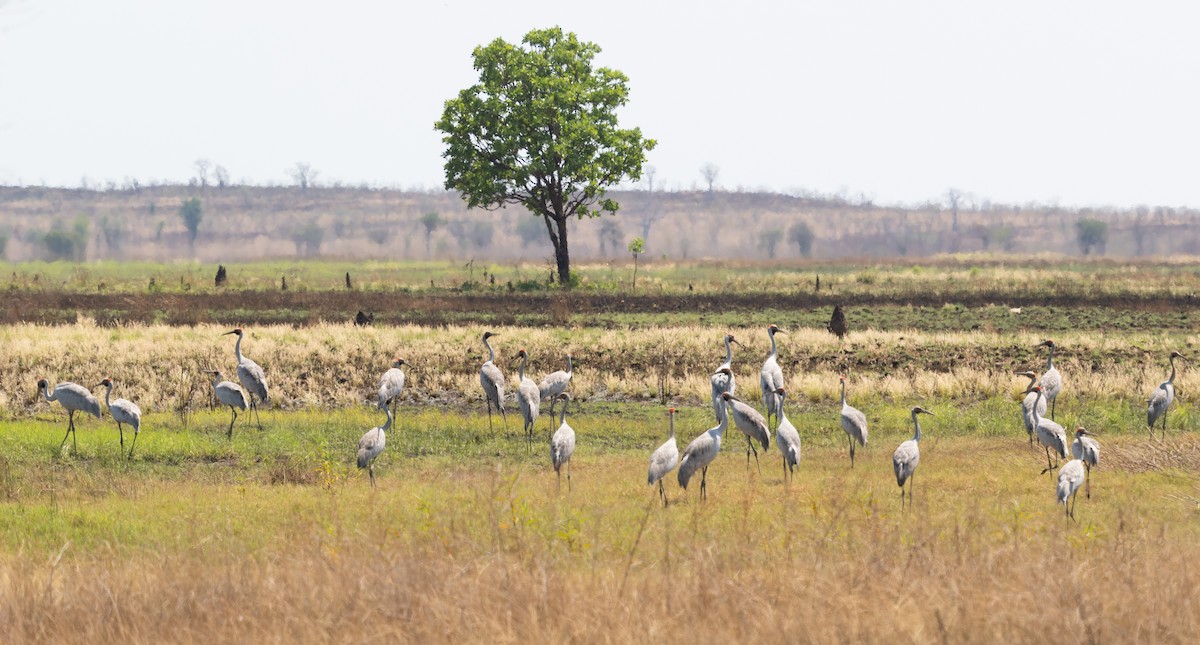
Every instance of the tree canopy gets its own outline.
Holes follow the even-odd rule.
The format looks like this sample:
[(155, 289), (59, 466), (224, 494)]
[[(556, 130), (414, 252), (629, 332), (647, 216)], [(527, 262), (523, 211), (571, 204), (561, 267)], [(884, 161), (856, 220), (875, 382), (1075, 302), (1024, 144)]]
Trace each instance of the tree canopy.
[(471, 207), (498, 209), (510, 204), (521, 205), (544, 220), (555, 254), (561, 284), (570, 284), (567, 224), (570, 218), (592, 217), (617, 212), (619, 205), (605, 196), (606, 189), (627, 177), (634, 182), (640, 178), (646, 154), (657, 142), (643, 137), (639, 129), (620, 129), (615, 110), (628, 102), (627, 76), (618, 71), (593, 65), (600, 48), (556, 27), (528, 32), (519, 46), (497, 39), (474, 50), (473, 59), (480, 81), (446, 102), (442, 118), (434, 126), (443, 133), (446, 188), (459, 191)]

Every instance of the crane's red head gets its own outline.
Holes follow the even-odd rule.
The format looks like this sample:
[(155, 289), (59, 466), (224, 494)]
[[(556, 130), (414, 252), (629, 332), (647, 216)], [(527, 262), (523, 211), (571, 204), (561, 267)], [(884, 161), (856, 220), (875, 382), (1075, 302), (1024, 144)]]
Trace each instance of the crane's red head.
[(1036, 385), (1030, 390), (1034, 392), (1039, 392), (1039, 393), (1043, 391), (1040, 385)]
[(846, 381), (846, 377), (843, 375), (839, 375), (839, 381), (844, 383)]
[(782, 397), (786, 396), (785, 389), (781, 387), (774, 392), (777, 394)]
[(676, 409), (673, 407), (672, 407), (668, 409), (668, 413), (671, 415), (673, 415), (676, 413)]
[(768, 332), (771, 334), (778, 333), (782, 333), (782, 329), (781, 331), (778, 326), (774, 324), (770, 324), (768, 328)]
[(109, 386), (113, 385), (113, 381), (110, 377), (106, 377), (101, 381), (100, 385), (103, 386)]
[(484, 341), (485, 340), (489, 339), (491, 337), (499, 335), (489, 331), (485, 331), (485, 332), (482, 337)]
[(48, 382), (45, 378), (39, 377), (38, 382), (37, 380), (37, 385), (39, 389), (48, 388)]
[(1174, 351), (1170, 354), (1172, 358), (1182, 358), (1186, 359), (1186, 357), (1178, 351)]
[(242, 327), (238, 327), (222, 335), (234, 334), (240, 337), (243, 335), (243, 331)]
[(723, 392), (725, 393), (722, 393), (721, 397), (726, 401), (734, 400), (734, 396), (728, 392)]
[(1055, 342), (1052, 340), (1048, 339), (1039, 344), (1039, 347), (1043, 346), (1051, 348), (1055, 348), (1056, 346)]

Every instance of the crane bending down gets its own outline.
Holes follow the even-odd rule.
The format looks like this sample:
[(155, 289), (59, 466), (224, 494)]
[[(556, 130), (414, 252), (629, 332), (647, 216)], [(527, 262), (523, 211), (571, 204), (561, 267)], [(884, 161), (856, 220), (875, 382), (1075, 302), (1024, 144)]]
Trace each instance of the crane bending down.
[(1053, 340), (1045, 340), (1038, 347), (1047, 347), (1049, 351), (1047, 360), (1046, 369), (1041, 378), (1040, 384), (1043, 390), (1045, 399), (1049, 402), (1052, 421), (1056, 418), (1055, 414), (1057, 397), (1061, 391), (1063, 383), (1062, 378), (1060, 373), (1053, 363), (1053, 358), (1054, 352), (1057, 346)]
[(527, 361), (527, 353), (525, 349), (521, 349), (515, 358), (521, 361), (518, 374), (519, 382), (517, 396), (520, 411), (524, 421), (524, 430), (527, 435), (528, 446), (531, 451), (535, 423), (539, 414), (540, 400), (540, 393), (537, 385), (529, 378), (525, 376)]
[(549, 421), (552, 425), (554, 418), (554, 409), (558, 396), (564, 393), (569, 385), (573, 374), (573, 356), (567, 352), (566, 357), (567, 369), (556, 371), (546, 376), (538, 385), (540, 402), (550, 401)]
[(391, 408), (386, 405), (380, 406), (387, 416), (385, 424), (371, 429), (364, 434), (358, 443), (357, 456), (357, 465), (359, 469), (368, 468), (371, 486), (375, 487), (373, 468), (375, 461), (385, 448), (387, 431), (391, 428), (394, 417)]
[[(1050, 451), (1054, 450), (1057, 465), (1057, 458), (1066, 458), (1067, 450), (1067, 440), (1064, 428), (1052, 420), (1041, 417), (1035, 405), (1034, 413), (1035, 419), (1035, 431), (1040, 445), (1044, 446), (1047, 459), (1047, 467), (1041, 472), (1044, 474), (1051, 471), (1053, 467), (1050, 462)], [(1044, 393), (1041, 386), (1035, 386), (1034, 390), (1040, 398), (1044, 398)]]
[(849, 441), (851, 465), (854, 466), (855, 446), (856, 442), (864, 448), (868, 440), (868, 431), (867, 420), (864, 414), (856, 408), (848, 405), (846, 398), (846, 380), (844, 376), (839, 376), (841, 387), (841, 399), (842, 407), (840, 417), (841, 425), (848, 437)]
[(746, 436), (747, 442), (746, 458), (748, 469), (751, 452), (753, 452), (756, 465), (761, 476), (761, 465), (758, 458), (755, 442), (759, 443), (766, 451), (769, 447), (769, 432), (766, 420), (758, 411), (748, 404), (725, 392), (722, 396), (723, 401), (727, 406), (736, 428)]
[(480, 381), (487, 401), (489, 420), (489, 430), (493, 431), (492, 415), (493, 405), (501, 413), (506, 433), (507, 429), (506, 413), (504, 407), (504, 378), (502, 372), (494, 363), (495, 353), (489, 342), (489, 338), (497, 335), (487, 330), (482, 336), (482, 341), (489, 353), (489, 358), (482, 366), (480, 372)]
[(1170, 376), (1153, 391), (1148, 401), (1147, 414), (1147, 424), (1152, 436), (1154, 425), (1161, 416), (1162, 422), (1162, 437), (1164, 440), (1167, 425), (1166, 416), (1167, 410), (1174, 399), (1174, 387), (1173, 382), (1176, 376), (1176, 367), (1174, 362), (1176, 358), (1187, 358), (1177, 351), (1173, 351), (1169, 359), (1171, 370)]
[(559, 426), (551, 438), (551, 461), (558, 478), (558, 485), (561, 490), (561, 469), (565, 465), (567, 470), (568, 490), (571, 490), (571, 483), (570, 460), (576, 445), (576, 435), (574, 430), (566, 421), (568, 404), (571, 400), (571, 395), (564, 392), (557, 396), (563, 401)]
[(908, 496), (908, 506), (912, 507), (914, 475), (920, 461), (919, 442), (921, 435), (918, 414), (928, 414), (934, 417), (933, 413), (919, 406), (911, 408), (911, 416), (914, 426), (914, 436), (900, 444), (893, 454), (893, 467), (897, 482), (901, 490), (901, 500), (903, 508), (905, 497), (904, 487), (907, 481), (909, 486)]
[(1090, 500), (1090, 472), (1091, 468), (1098, 465), (1100, 454), (1100, 444), (1092, 438), (1093, 434), (1082, 427), (1077, 427), (1075, 434), (1075, 440), (1071, 446), (1071, 453), (1074, 458), (1082, 461), (1085, 469), (1086, 489), (1086, 497)]
[(60, 453), (65, 443), (67, 438), (71, 436), (73, 444), (73, 451), (77, 452), (77, 442), (75, 438), (75, 427), (73, 416), (77, 410), (101, 419), (101, 406), (99, 400), (85, 388), (72, 382), (65, 382), (57, 384), (53, 389), (53, 395), (47, 379), (42, 378), (37, 381), (38, 394), (44, 394), (46, 401), (57, 401), (68, 411), (69, 417), (68, 429), (60, 446)]
[(774, 415), (778, 422), (778, 413), (781, 403), (776, 392), (779, 388), (784, 387), (784, 377), (777, 360), (777, 347), (775, 333), (786, 333), (773, 324), (768, 327), (768, 331), (771, 341), (771, 351), (764, 363), (760, 373), (760, 384), (764, 405), (767, 413), (766, 418), (769, 425), (770, 418)]
[(647, 477), (648, 485), (652, 486), (658, 482), (659, 492), (664, 508), (667, 506), (667, 498), (662, 480), (679, 463), (679, 452), (674, 427), (674, 421), (676, 409), (672, 407), (668, 411), (670, 430), (670, 437), (652, 453)]
[[(1065, 513), (1075, 521), (1074, 508), (1078, 490), (1086, 478), (1085, 469), (1081, 460), (1077, 459), (1072, 459), (1062, 466), (1058, 476), (1057, 485), (1057, 497), (1058, 503), (1063, 504)], [(1068, 497), (1071, 502), (1068, 507)]]
[(248, 394), (249, 405), (255, 416), (260, 431), (262, 426), (256, 402), (261, 401), (265, 403), (269, 401), (269, 395), (266, 376), (264, 371), (257, 363), (243, 355), (240, 346), (244, 336), (243, 328), (239, 327), (223, 335), (236, 334), (238, 338), (235, 345), (235, 352), (237, 359), (237, 377), (244, 390)]
[(725, 393), (736, 394), (736, 382), (731, 368), (732, 362), (732, 344), (742, 345), (730, 334), (725, 334), (726, 359), (717, 369), (710, 379), (712, 388), (711, 392), (713, 409), (715, 417), (719, 422), (722, 410), (725, 404), (721, 395)]
[(391, 416), (395, 416), (397, 405), (404, 388), (406, 377), (401, 368), (407, 364), (404, 358), (397, 357), (390, 368), (382, 375), (379, 386), (377, 404), (379, 408), (387, 408), (390, 402), (392, 408)]
[(1028, 434), (1030, 447), (1033, 447), (1034, 435), (1036, 424), (1034, 417), (1034, 408), (1036, 407), (1038, 416), (1044, 416), (1046, 412), (1046, 399), (1039, 399), (1033, 388), (1037, 384), (1038, 376), (1035, 372), (1028, 371), (1014, 373), (1018, 376), (1023, 376), (1031, 379), (1025, 391), (1021, 404), (1022, 419)]
[(214, 377), (213, 385), (218, 401), (223, 405), (231, 408), (232, 416), (227, 435), (231, 440), (233, 427), (237, 417), (237, 409), (245, 411), (248, 406), (248, 397), (242, 387), (236, 383), (224, 380), (222, 372), (218, 370), (210, 370), (206, 372)]
[(682, 488), (687, 489), (689, 481), (697, 470), (701, 471), (702, 477), (700, 492), (701, 499), (706, 499), (706, 477), (707, 469), (719, 452), (723, 433), (727, 429), (729, 416), (727, 410), (723, 410), (718, 425), (692, 440), (683, 451), (677, 473), (678, 482)]
[(123, 453), (123, 424), (128, 424), (134, 429), (134, 438), (127, 459), (132, 459), (133, 454), (140, 431), (140, 422), (141, 412), (139, 407), (134, 403), (125, 399), (110, 400), (111, 392), (114, 384), (111, 378), (106, 377), (99, 385), (107, 388), (105, 401), (111, 417), (118, 423), (121, 447)]
[(798, 466), (801, 456), (801, 446), (799, 434), (793, 424), (787, 419), (784, 407), (786, 394), (783, 388), (779, 388), (776, 392), (780, 398), (780, 415), (776, 430), (776, 442), (783, 458), (784, 478), (794, 480), (794, 468)]

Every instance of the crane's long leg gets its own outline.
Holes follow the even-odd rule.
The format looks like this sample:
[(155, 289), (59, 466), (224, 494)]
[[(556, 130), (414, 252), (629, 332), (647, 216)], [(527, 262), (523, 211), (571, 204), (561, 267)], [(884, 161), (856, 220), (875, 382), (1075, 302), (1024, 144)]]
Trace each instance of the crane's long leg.
[(123, 429), (122, 424), (119, 420), (118, 423), (119, 432), (120, 440), (120, 446), (123, 453)]
[(1163, 413), (1162, 433), (1161, 440), (1165, 441), (1165, 435), (1167, 428), (1167, 412), (1165, 409)]
[(854, 438), (847, 435), (849, 440), (850, 450), (850, 454), (852, 469), (854, 466), (854, 459), (855, 455)]
[(909, 482), (908, 501), (909, 509), (911, 510), (913, 502), (914, 489), (915, 483), (915, 471), (909, 477)]
[(73, 445), (73, 453), (77, 454), (77, 438), (76, 429), (73, 422), (73, 418), (74, 410), (69, 412), (69, 425), (71, 433)]
[(1041, 474), (1044, 474), (1051, 471), (1052, 469), (1049, 452), (1049, 447), (1044, 445), (1047, 461), (1047, 468), (1043, 470)]
[(237, 417), (236, 408), (233, 406), (229, 406), (231, 407), (232, 415), (231, 421), (227, 433), (227, 437), (231, 439), (233, 427)]
[(707, 466), (702, 469), (702, 480), (700, 490), (702, 500), (706, 500), (706, 478)]
[(567, 470), (568, 488), (569, 493), (572, 489), (571, 482), (571, 472), (570, 459), (567, 462)]
[(1086, 492), (1086, 496), (1090, 501), (1090, 465), (1085, 462), (1085, 480)]
[(252, 395), (251, 400), (251, 408), (254, 413), (258, 427), (260, 431), (263, 429), (257, 406), (257, 397)]
[(1078, 491), (1076, 490), (1072, 495), (1071, 504), (1069, 514), (1070, 518), (1077, 523), (1074, 513), (1075, 505), (1077, 498)]
[(1057, 395), (1051, 401), (1051, 408), (1052, 420), (1056, 420), (1055, 414), (1056, 408), (1056, 403)]
[(374, 459), (372, 459), (370, 463), (368, 468), (369, 472), (370, 482), (373, 489), (376, 485), (375, 480), (373, 472)]
[(658, 482), (660, 495), (663, 503), (663, 507), (666, 508), (667, 506), (667, 500), (663, 483), (661, 477)]
[(489, 423), (489, 431), (494, 433), (494, 430), (492, 418), (492, 404), (490, 398), (487, 398), (487, 403)]
[(135, 431), (134, 439), (131, 445), (131, 449), (128, 454), (128, 459), (132, 459), (136, 445), (137, 439), (141, 431)]
[(560, 468), (556, 468), (557, 482), (557, 488), (560, 493), (561, 491), (561, 482), (562, 476)]

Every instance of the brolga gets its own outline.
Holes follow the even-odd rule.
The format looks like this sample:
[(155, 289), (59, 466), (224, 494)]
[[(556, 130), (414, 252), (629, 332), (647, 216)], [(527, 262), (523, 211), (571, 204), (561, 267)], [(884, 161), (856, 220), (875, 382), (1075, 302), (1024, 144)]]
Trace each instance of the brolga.
[(525, 376), (528, 355), (525, 349), (521, 349), (515, 358), (521, 361), (518, 373), (519, 382), (517, 396), (520, 412), (524, 421), (524, 430), (527, 435), (528, 446), (531, 450), (535, 423), (539, 414), (540, 400), (540, 393), (538, 387), (533, 380)]
[(235, 334), (238, 338), (235, 345), (235, 352), (237, 360), (237, 377), (244, 390), (249, 396), (248, 400), (250, 409), (254, 412), (259, 429), (262, 429), (261, 420), (259, 416), (257, 405), (258, 401), (266, 402), (270, 399), (265, 372), (258, 364), (243, 355), (240, 348), (244, 335), (243, 329), (239, 326), (223, 335)]
[(707, 469), (719, 452), (722, 436), (728, 425), (728, 410), (722, 410), (718, 425), (694, 439), (687, 445), (682, 454), (677, 473), (678, 484), (686, 490), (690, 480), (696, 471), (700, 471), (702, 475), (700, 490), (701, 500), (706, 499), (706, 477)]
[(787, 419), (784, 407), (786, 395), (784, 388), (779, 388), (776, 392), (781, 400), (779, 421), (776, 428), (776, 443), (782, 455), (785, 481), (790, 479), (794, 481), (794, 468), (798, 466), (801, 456), (801, 446), (799, 434), (793, 424)]
[(387, 431), (391, 428), (394, 416), (390, 407), (386, 405), (381, 405), (382, 410), (386, 412), (387, 418), (385, 424), (371, 429), (364, 434), (358, 443), (357, 456), (357, 465), (359, 469), (368, 468), (371, 486), (375, 487), (373, 468), (375, 461), (385, 448)]
[(1022, 419), (1028, 434), (1030, 447), (1033, 447), (1034, 433), (1036, 426), (1033, 408), (1037, 407), (1038, 416), (1044, 416), (1046, 412), (1046, 402), (1044, 398), (1039, 398), (1034, 389), (1039, 376), (1033, 371), (1015, 372), (1017, 376), (1029, 378), (1030, 382), (1024, 392), (1024, 396), (1021, 402), (1021, 409)]
[(667, 506), (667, 498), (662, 480), (669, 472), (675, 468), (679, 461), (679, 452), (674, 427), (674, 421), (676, 409), (672, 407), (668, 411), (670, 430), (670, 437), (651, 454), (647, 479), (648, 485), (652, 486), (656, 483), (658, 484), (659, 492), (664, 508)]
[(390, 402), (392, 408), (392, 414), (394, 418), (399, 400), (404, 388), (406, 377), (401, 368), (407, 364), (404, 358), (396, 357), (391, 366), (383, 375), (380, 380), (377, 403), (379, 408), (387, 408)]
[(37, 381), (38, 394), (43, 394), (47, 401), (57, 401), (68, 411), (69, 417), (68, 428), (59, 449), (61, 451), (68, 437), (72, 437), (73, 451), (77, 452), (77, 442), (75, 438), (75, 426), (73, 418), (77, 411), (101, 418), (101, 406), (99, 400), (87, 389), (77, 384), (70, 382), (59, 383), (54, 388), (50, 388), (48, 381), (43, 378)]
[(726, 356), (725, 361), (717, 369), (710, 379), (712, 388), (712, 404), (715, 417), (719, 421), (725, 403), (721, 395), (725, 393), (736, 394), (735, 378), (732, 372), (732, 344), (742, 345), (730, 334), (726, 334), (725, 338)]
[(559, 488), (561, 489), (562, 467), (566, 466), (569, 492), (571, 488), (570, 460), (576, 445), (576, 435), (574, 429), (566, 422), (568, 404), (571, 400), (571, 395), (565, 392), (557, 396), (563, 401), (560, 417), (560, 425), (551, 438), (550, 453), (552, 465), (558, 477)]
[(236, 410), (240, 409), (244, 411), (247, 409), (249, 397), (240, 385), (231, 381), (224, 380), (223, 374), (218, 370), (210, 370), (206, 372), (214, 377), (213, 385), (216, 396), (221, 405), (230, 407), (233, 415), (226, 435), (231, 439), (234, 423), (238, 415)]
[(550, 401), (549, 420), (552, 424), (554, 417), (554, 409), (558, 396), (564, 393), (569, 385), (573, 374), (573, 357), (569, 352), (566, 356), (567, 369), (556, 371), (546, 376), (538, 385), (540, 402)]
[(105, 378), (99, 385), (106, 387), (106, 397), (105, 401), (111, 417), (118, 423), (120, 442), (123, 453), (123, 424), (128, 424), (134, 429), (134, 438), (128, 456), (131, 460), (136, 446), (136, 442), (140, 432), (140, 422), (141, 412), (139, 407), (134, 403), (125, 399), (110, 400), (111, 394), (114, 383), (111, 378)]
[[(1066, 515), (1075, 521), (1074, 508), (1078, 490), (1085, 480), (1085, 469), (1082, 461), (1078, 459), (1072, 459), (1064, 464), (1059, 473), (1057, 483), (1057, 502), (1063, 504)], [(1068, 507), (1068, 499), (1070, 499), (1070, 504)]]
[(758, 458), (757, 449), (754, 444), (759, 442), (766, 451), (769, 447), (769, 432), (766, 420), (756, 409), (729, 393), (723, 393), (722, 398), (727, 407), (736, 428), (746, 436), (747, 441), (746, 460), (749, 469), (750, 456), (753, 451), (756, 465), (761, 476), (761, 465)]
[(494, 363), (495, 353), (488, 340), (497, 335), (487, 330), (482, 336), (482, 341), (489, 353), (489, 358), (482, 366), (480, 370), (480, 381), (487, 401), (489, 420), (489, 430), (493, 432), (492, 413), (494, 406), (502, 416), (506, 432), (507, 428), (506, 413), (504, 407), (504, 378), (502, 372)]
[(1174, 400), (1174, 387), (1173, 382), (1176, 376), (1176, 367), (1174, 362), (1176, 358), (1187, 358), (1177, 351), (1172, 351), (1169, 360), (1171, 368), (1170, 376), (1154, 390), (1148, 400), (1147, 415), (1147, 424), (1152, 436), (1154, 426), (1160, 417), (1162, 421), (1162, 437), (1164, 440), (1167, 424), (1166, 417), (1168, 408)]
[(1045, 399), (1049, 402), (1052, 420), (1056, 418), (1055, 414), (1057, 397), (1061, 391), (1063, 383), (1062, 378), (1060, 373), (1053, 363), (1053, 358), (1054, 352), (1057, 346), (1053, 340), (1045, 340), (1038, 347), (1047, 347), (1049, 351), (1047, 361), (1046, 368), (1041, 378), (1040, 384), (1042, 388)]
[(1098, 465), (1100, 454), (1100, 447), (1098, 442), (1092, 438), (1094, 435), (1083, 427), (1076, 427), (1075, 439), (1071, 446), (1071, 454), (1076, 459), (1082, 461), (1085, 469), (1086, 479), (1086, 497), (1090, 500), (1090, 472), (1091, 468)]
[[(1053, 467), (1050, 462), (1050, 451), (1054, 450), (1056, 463), (1058, 458), (1066, 458), (1067, 450), (1067, 440), (1064, 428), (1052, 420), (1041, 417), (1035, 405), (1034, 412), (1035, 431), (1039, 444), (1045, 448), (1047, 460), (1047, 467), (1041, 472), (1044, 474), (1051, 471)], [(1034, 391), (1040, 399), (1044, 397), (1043, 389), (1039, 386), (1035, 386)]]
[(902, 508), (905, 500), (905, 492), (904, 487), (907, 481), (909, 488), (907, 497), (909, 507), (912, 507), (914, 475), (920, 460), (919, 442), (921, 438), (921, 429), (918, 418), (918, 414), (928, 414), (934, 417), (933, 413), (919, 406), (911, 408), (911, 416), (914, 426), (914, 434), (912, 438), (901, 443), (895, 451), (892, 460), (897, 483), (901, 491)]
[(849, 450), (852, 469), (854, 465), (855, 449), (856, 442), (863, 447), (868, 443), (868, 432), (867, 419), (862, 412), (848, 404), (846, 398), (846, 380), (844, 376), (839, 376), (841, 387), (841, 404), (840, 423), (849, 440)]
[(764, 363), (760, 373), (760, 383), (764, 405), (767, 413), (766, 417), (769, 423), (771, 416), (778, 418), (778, 412), (781, 404), (776, 392), (779, 388), (784, 387), (784, 377), (777, 360), (777, 346), (775, 337), (776, 333), (785, 333), (773, 324), (768, 327), (768, 331), (771, 341), (771, 351)]

